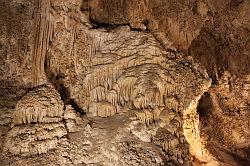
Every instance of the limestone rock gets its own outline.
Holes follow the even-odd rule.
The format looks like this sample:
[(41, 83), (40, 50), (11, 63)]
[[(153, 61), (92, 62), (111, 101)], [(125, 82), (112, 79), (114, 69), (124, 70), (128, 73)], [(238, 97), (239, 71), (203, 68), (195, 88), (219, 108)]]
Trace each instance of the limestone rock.
[(67, 129), (66, 131), (65, 126), (61, 121), (63, 118), (63, 109), (64, 105), (62, 101), (58, 92), (50, 85), (42, 85), (37, 87), (30, 91), (18, 101), (13, 116), (12, 129), (7, 133), (6, 140), (4, 144), (4, 151), (8, 151), (13, 154), (16, 155), (28, 156), (45, 153), (52, 149), (56, 147), (59, 139), (67, 134)]
[(190, 165), (221, 165), (225, 164), (238, 165), (248, 163), (249, 135), (248, 129), (249, 91), (249, 48), (248, 44), (249, 28), (249, 1), (234, 0), (151, 0), (38, 0), (34, 1), (22, 0), (0, 0), (0, 118), (0, 165), (32, 165), (36, 166), (45, 165)]
[(64, 115), (63, 117), (66, 123), (67, 124), (65, 124), (68, 131), (69, 132), (75, 132), (79, 131), (79, 127), (84, 123), (79, 114), (80, 113), (78, 113), (73, 109), (71, 105), (66, 105), (66, 106), (65, 110)]
[(29, 92), (19, 100), (15, 108), (15, 110), (13, 114), (13, 124), (22, 124), (39, 123), (43, 123), (58, 122), (62, 120), (63, 114), (63, 109), (64, 105), (61, 99), (59, 94), (52, 86), (48, 85), (42, 85), (40, 86), (35, 88)]
[(14, 126), (9, 132), (7, 135), (6, 141), (4, 145), (4, 151), (8, 151), (13, 154), (16, 155), (26, 156), (30, 156), (38, 154), (46, 153), (51, 149), (55, 148), (57, 145), (59, 139), (67, 134), (67, 132), (63, 123), (59, 122), (60, 123), (38, 124), (30, 124)]

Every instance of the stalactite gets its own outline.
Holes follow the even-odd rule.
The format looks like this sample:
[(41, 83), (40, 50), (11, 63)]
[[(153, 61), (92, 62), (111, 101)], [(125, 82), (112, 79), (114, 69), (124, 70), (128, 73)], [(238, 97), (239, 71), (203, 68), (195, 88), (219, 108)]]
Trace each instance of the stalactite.
[(86, 90), (86, 95), (89, 95), (90, 91), (95, 87), (99, 86), (103, 86), (107, 89), (109, 89), (111, 88), (113, 83), (116, 81), (117, 77), (118, 77), (122, 74), (123, 70), (127, 68), (127, 65), (128, 61), (133, 57), (126, 57), (112, 64), (99, 65), (92, 68), (91, 71), (86, 77), (83, 84), (85, 86), (82, 88)]
[(54, 21), (53, 17), (49, 12), (50, 4), (50, 0), (38, 0), (38, 5), (39, 11), (37, 15), (36, 16), (36, 24), (35, 41), (32, 58), (33, 56), (32, 71), (32, 83), (34, 87), (42, 84), (46, 82), (46, 77), (44, 68), (45, 58), (46, 55), (49, 48), (49, 43), (52, 39), (52, 35), (54, 30)]
[(148, 125), (154, 121), (154, 115), (153, 114), (150, 110), (146, 109), (145, 110), (138, 112), (140, 111), (136, 111), (135, 113), (137, 117), (139, 120), (140, 121), (143, 123), (147, 124)]
[(170, 95), (175, 94), (176, 90), (176, 86), (172, 84), (166, 84), (166, 86), (165, 91), (166, 95)]
[(112, 105), (117, 106), (118, 104), (118, 95), (116, 91), (114, 90), (110, 90), (109, 92), (108, 90), (106, 97), (107, 101), (111, 103)]
[(117, 87), (118, 89), (117, 90), (119, 98), (119, 103), (124, 104), (129, 101), (132, 95), (133, 89), (134, 91), (134, 86), (136, 82), (137, 78), (135, 77), (122, 77), (118, 79), (117, 82), (118, 87)]
[[(138, 60), (134, 57), (128, 57), (111, 64), (100, 65), (92, 68), (92, 72), (88, 74), (84, 81), (86, 82), (87, 91), (90, 91), (90, 102), (93, 101), (97, 102), (107, 100), (115, 106), (124, 105), (129, 102), (132, 102), (136, 109), (140, 109), (153, 108), (165, 105), (164, 100), (165, 95), (175, 94), (176, 90), (175, 84), (173, 80), (165, 70), (164, 68), (157, 68), (160, 67), (156, 64), (141, 64), (142, 59), (139, 62), (140, 66), (132, 66), (123, 73), (122, 72), (128, 65), (125, 63), (130, 63), (131, 65), (132, 59), (134, 64), (137, 64)], [(168, 106), (176, 110), (175, 104), (177, 105), (179, 103), (170, 102)], [(114, 89), (113, 93), (107, 95), (107, 89)], [(153, 62), (163, 61), (162, 56)], [(93, 110), (97, 110), (97, 107), (92, 105), (90, 109)], [(97, 111), (93, 111), (95, 116), (98, 114)], [(108, 96), (108, 99), (104, 98)]]
[(161, 112), (159, 116), (159, 119), (168, 125), (170, 122), (177, 114), (169, 109), (170, 108), (165, 107), (167, 108), (164, 108)]
[(156, 106), (160, 106), (160, 103), (162, 99), (160, 99), (160, 93), (157, 87), (151, 82), (148, 82), (150, 83), (134, 86), (136, 87), (133, 92), (133, 95), (132, 100), (135, 107), (139, 109), (142, 108), (148, 108), (146, 107), (154, 108)]
[(116, 107), (110, 103), (108, 102), (103, 101), (101, 102), (92, 102), (90, 105), (88, 114), (92, 116), (108, 117), (115, 114), (117, 111), (116, 112)]
[(135, 111), (135, 114), (139, 120), (140, 121), (143, 123), (147, 124), (148, 126), (151, 123), (155, 122), (153, 121), (157, 121), (161, 119), (162, 119), (162, 112), (164, 112), (164, 107), (160, 107), (156, 106), (155, 108), (151, 109), (147, 109), (139, 110)]
[(165, 105), (163, 100), (164, 98), (165, 91), (165, 87), (163, 81), (161, 80), (153, 80), (153, 83), (156, 85), (157, 89), (157, 94), (158, 92), (157, 97), (157, 104), (160, 106), (164, 106)]
[(157, 121), (159, 120), (161, 112), (163, 111), (164, 107), (160, 107), (156, 106), (153, 110), (153, 112), (154, 120)]
[(99, 102), (97, 101), (104, 101), (106, 98), (106, 94), (105, 96), (106, 92), (105, 87), (101, 86), (98, 86), (96, 87), (90, 91), (90, 99), (91, 103), (93, 101)]
[(164, 102), (166, 106), (170, 109), (177, 111), (178, 109), (179, 103), (175, 96), (167, 96), (166, 98), (165, 96), (165, 101)]

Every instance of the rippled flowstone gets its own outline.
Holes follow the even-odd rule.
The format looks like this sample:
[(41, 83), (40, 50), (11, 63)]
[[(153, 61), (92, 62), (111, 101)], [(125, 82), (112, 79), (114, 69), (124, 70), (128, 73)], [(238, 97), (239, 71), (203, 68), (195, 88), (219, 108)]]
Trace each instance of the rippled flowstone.
[[(67, 91), (68, 97), (86, 113), (87, 117), (93, 118), (104, 117), (105, 118), (126, 112), (131, 113), (137, 117), (138, 121), (146, 126), (130, 127), (130, 132), (142, 141), (148, 142), (152, 142), (158, 145), (165, 151), (167, 157), (166, 162), (180, 164), (189, 163), (193, 154), (199, 160), (206, 162), (212, 160), (210, 155), (204, 148), (199, 135), (199, 118), (196, 109), (199, 100), (204, 92), (208, 90), (211, 84), (211, 80), (204, 69), (190, 57), (185, 57), (180, 53), (175, 53), (162, 48), (153, 35), (144, 32), (132, 31), (126, 26), (122, 26), (112, 30), (98, 29), (91, 29), (79, 26), (80, 34), (76, 40), (74, 50), (77, 54), (66, 56), (61, 56), (57, 63), (53, 64), (54, 57), (58, 52), (55, 51), (63, 45), (67, 46), (67, 43), (61, 43), (51, 48), (51, 51), (56, 53), (49, 58), (48, 67), (51, 79), (56, 83), (64, 86)], [(155, 130), (152, 134), (148, 126), (155, 125), (160, 125)], [(63, 67), (64, 62), (72, 62), (72, 66)], [(165, 139), (161, 139), (162, 134), (169, 134)], [(88, 47), (82, 50), (82, 43)], [(59, 81), (54, 78), (62, 76)]]

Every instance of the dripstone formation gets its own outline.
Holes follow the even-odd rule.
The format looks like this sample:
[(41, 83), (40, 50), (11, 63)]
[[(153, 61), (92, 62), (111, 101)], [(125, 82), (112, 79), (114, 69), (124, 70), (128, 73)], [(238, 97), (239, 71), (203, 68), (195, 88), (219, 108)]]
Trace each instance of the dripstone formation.
[[(198, 52), (189, 49), (194, 47), (193, 40), (198, 40), (207, 22), (210, 18), (209, 11), (212, 4), (204, 1), (180, 2), (147, 1), (130, 2), (126, 0), (122, 3), (118, 0), (32, 0), (1, 1), (0, 13), (4, 19), (0, 21), (4, 25), (1, 31), (0, 50), (2, 61), (0, 70), (2, 83), (0, 83), (0, 121), (1, 137), (0, 148), (0, 165), (63, 165), (68, 166), (79, 165), (102, 166), (117, 165), (121, 166), (162, 165), (219, 165), (223, 163), (236, 164), (236, 159), (218, 158), (217, 154), (221, 152), (227, 156), (227, 150), (235, 151), (236, 156), (242, 159), (242, 164), (246, 163), (248, 151), (244, 148), (248, 146), (247, 119), (241, 117), (246, 114), (249, 107), (249, 77), (243, 77), (239, 79), (227, 72), (220, 76), (217, 70), (208, 71), (190, 55)], [(229, 110), (233, 112), (236, 107), (239, 111), (237, 115), (238, 123), (230, 133), (216, 132), (218, 137), (211, 134), (213, 125), (219, 122), (218, 129), (223, 130), (222, 124), (230, 128), (227, 120), (233, 122), (232, 114), (224, 113)], [(157, 16), (157, 8), (167, 14), (161, 17)], [(21, 28), (7, 29), (13, 25)], [(21, 22), (17, 20), (15, 16), (20, 16)], [(169, 7), (169, 13), (164, 9)], [(174, 6), (178, 6), (175, 13)], [(13, 20), (11, 25), (8, 20)], [(230, 144), (235, 144), (231, 149)], [(133, 5), (139, 9), (134, 9)], [(214, 142), (215, 146), (211, 147)]]

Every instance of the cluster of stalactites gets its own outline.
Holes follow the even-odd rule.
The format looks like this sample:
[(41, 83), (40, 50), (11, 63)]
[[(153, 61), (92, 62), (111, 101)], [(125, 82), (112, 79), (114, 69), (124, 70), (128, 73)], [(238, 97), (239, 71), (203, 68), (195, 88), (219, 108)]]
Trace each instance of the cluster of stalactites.
[[(162, 70), (164, 70), (164, 67), (168, 67), (168, 64), (166, 62), (166, 57), (162, 56), (136, 56), (132, 55), (127, 57), (122, 58), (113, 63), (111, 63), (94, 66), (90, 69), (89, 74), (87, 74), (82, 84), (84, 93), (89, 99), (85, 101), (85, 106), (87, 109), (92, 100), (92, 97), (99, 97), (95, 95), (95, 89), (100, 86), (105, 88), (107, 90), (116, 89), (118, 94), (121, 90), (121, 94), (118, 95), (122, 104), (123, 102), (129, 100), (132, 89), (131, 89), (135, 81), (130, 78), (135, 74), (137, 80), (139, 76), (136, 75), (136, 71), (139, 70), (141, 77), (147, 77), (144, 71), (144, 66), (148, 68), (154, 68), (156, 71), (158, 66)], [(161, 76), (159, 77), (164, 77), (163, 80), (168, 82), (172, 78), (168, 76), (164, 76), (165, 71), (161, 71)], [(125, 72), (131, 70), (132, 74), (131, 76), (127, 76), (123, 77)], [(121, 77), (125, 80), (118, 83), (120, 77)], [(119, 83), (119, 89), (115, 87)], [(171, 87), (165, 89), (168, 90), (169, 88), (171, 92)], [(148, 69), (145, 70), (147, 73)], [(172, 79), (170, 82), (173, 83)]]
[[(86, 107), (91, 115), (96, 116), (107, 117), (116, 113), (117, 113), (120, 106), (124, 106), (128, 103), (132, 103), (133, 107), (139, 110), (157, 109), (159, 107), (163, 107), (167, 105), (169, 109), (170, 108), (176, 110), (178, 109), (178, 101), (169, 97), (174, 95), (176, 91), (176, 86), (174, 81), (170, 74), (163, 68), (155, 64), (141, 64), (138, 66), (133, 66), (122, 72), (122, 70), (126, 68), (128, 61), (120, 60), (122, 62), (116, 62), (113, 66), (109, 65), (104, 65), (103, 68), (97, 68), (91, 73), (87, 75), (85, 79), (86, 95), (88, 96), (85, 102)], [(145, 115), (150, 118), (151, 111), (145, 111)], [(111, 67), (116, 69), (115, 70), (111, 70), (110, 66)]]
[(108, 117), (115, 114), (116, 112), (117, 114), (117, 110), (115, 106), (108, 102), (103, 101), (101, 102), (93, 102), (90, 104), (89, 113), (90, 114), (93, 116)]
[(119, 60), (113, 64), (103, 65), (98, 66), (91, 69), (92, 71), (91, 73), (87, 75), (84, 81), (84, 85), (83, 89), (84, 89), (87, 96), (91, 93), (89, 92), (96, 87), (100, 86), (104, 86), (106, 89), (110, 89), (113, 85), (113, 84), (116, 80), (122, 73), (123, 70), (127, 68), (128, 62), (131, 58), (132, 57), (127, 57), (129, 58), (124, 58), (121, 60)]
[(163, 109), (164, 108), (160, 108), (158, 107), (154, 109), (145, 109), (137, 111), (135, 111), (135, 113), (140, 122), (147, 124), (148, 126), (149, 124), (154, 122), (155, 121), (159, 120), (160, 115)]
[(16, 109), (13, 116), (13, 123), (16, 124), (22, 124), (39, 123), (47, 123), (58, 122), (62, 120), (62, 113), (60, 110), (48, 108), (42, 109), (39, 107), (34, 107), (36, 106), (25, 109)]
[[(149, 54), (145, 55), (141, 54), (133, 54), (126, 56), (119, 56), (115, 54), (106, 54), (101, 56), (97, 53), (93, 54), (92, 66), (89, 69), (81, 84), (83, 85), (82, 89), (86, 97), (84, 101), (79, 102), (84, 109), (92, 115), (106, 117), (118, 112), (118, 109), (128, 106), (136, 110), (139, 119), (140, 119), (146, 123), (150, 123), (156, 119), (158, 115), (151, 110), (156, 110), (159, 108), (166, 108), (178, 113), (182, 108), (183, 99), (186, 95), (183, 89), (187, 86), (189, 87), (189, 80), (185, 82), (186, 79), (195, 78), (193, 71), (194, 72), (199, 72), (199, 66), (192, 63), (194, 62), (180, 57), (174, 60), (171, 58), (170, 53), (165, 52), (160, 55)], [(77, 99), (77, 101), (81, 101), (81, 99)], [(102, 46), (99, 44), (98, 48)]]

